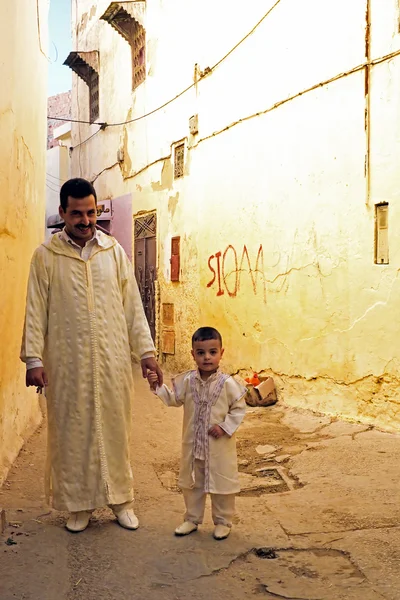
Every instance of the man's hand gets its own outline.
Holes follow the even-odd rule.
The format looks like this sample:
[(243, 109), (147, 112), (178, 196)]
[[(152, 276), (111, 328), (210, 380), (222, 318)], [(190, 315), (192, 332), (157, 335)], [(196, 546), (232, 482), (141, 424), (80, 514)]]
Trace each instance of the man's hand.
[(154, 357), (147, 358), (141, 359), (141, 363), (143, 379), (148, 377), (148, 371), (152, 371), (156, 373), (158, 380), (158, 385), (161, 386), (163, 385), (163, 375), (162, 371)]
[(27, 370), (26, 375), (26, 387), (34, 386), (39, 388), (43, 388), (48, 385), (48, 381), (43, 367), (38, 367)]
[(215, 425), (211, 427), (208, 432), (209, 434), (210, 435), (216, 439), (220, 438), (225, 435), (226, 435), (226, 433), (219, 425)]

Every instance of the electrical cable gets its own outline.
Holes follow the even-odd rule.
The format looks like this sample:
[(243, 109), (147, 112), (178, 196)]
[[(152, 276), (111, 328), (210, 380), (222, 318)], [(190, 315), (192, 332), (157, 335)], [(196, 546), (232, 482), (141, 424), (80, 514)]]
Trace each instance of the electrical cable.
[(83, 145), (95, 136), (101, 131), (105, 129), (104, 125), (103, 127), (102, 125), (98, 130), (87, 138), (76, 145), (71, 147), (70, 150), (73, 150)]
[(84, 120), (74, 119), (67, 117), (61, 117), (47, 116), (47, 120), (63, 121), (71, 123), (89, 124), (89, 125), (93, 124), (100, 125), (105, 125), (105, 123), (94, 123), (90, 121)]
[(54, 47), (54, 48), (56, 52), (56, 57), (54, 61), (52, 61), (52, 65), (53, 64), (57, 63), (59, 55), (58, 49), (55, 43), (54, 42), (53, 40), (52, 42), (51, 42)]
[(43, 50), (42, 46), (41, 37), (41, 30), (40, 17), (39, 0), (36, 0), (36, 5), (37, 23), (38, 37), (39, 49), (42, 54), (47, 60), (47, 61), (51, 63), (51, 60), (46, 54)]
[[(146, 118), (163, 109), (182, 96), (197, 85), (197, 81), (188, 86), (174, 97), (162, 104), (162, 105), (143, 115), (123, 122), (115, 123), (96, 123), (104, 128), (109, 127), (120, 126), (132, 123)], [(250, 31), (211, 68), (206, 69), (204, 75), (200, 79), (212, 72), (234, 52), (243, 42), (249, 38), (278, 5), (282, 0), (277, 0), (274, 4), (263, 16)], [(88, 121), (70, 119), (66, 118), (48, 116), (48, 119), (61, 120), (67, 121), (72, 123), (93, 124)]]
[(59, 189), (61, 186), (60, 184), (55, 181), (50, 180), (46, 178), (46, 182), (53, 186), (54, 187)]
[[(50, 173), (46, 172), (46, 175), (49, 177), (53, 179), (61, 182), (64, 183), (66, 180), (60, 178), (55, 176)], [(53, 183), (56, 184), (56, 181)]]
[(49, 183), (46, 179), (46, 187), (52, 191), (53, 192), (58, 194), (60, 190), (59, 189), (55, 189), (49, 185)]

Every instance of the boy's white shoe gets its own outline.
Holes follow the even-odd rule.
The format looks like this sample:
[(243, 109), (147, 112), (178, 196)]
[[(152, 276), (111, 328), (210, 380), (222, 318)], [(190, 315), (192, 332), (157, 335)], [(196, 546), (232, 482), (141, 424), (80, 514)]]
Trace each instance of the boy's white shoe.
[(115, 515), (117, 519), (119, 524), (123, 527), (130, 530), (136, 530), (139, 526), (139, 522), (137, 517), (132, 509), (128, 509), (120, 512)]
[(215, 528), (213, 534), (215, 539), (218, 540), (226, 539), (230, 534), (231, 530), (231, 528), (227, 526), (222, 524), (218, 524)]
[(195, 531), (197, 531), (198, 527), (197, 524), (194, 523), (190, 521), (186, 521), (183, 523), (175, 529), (175, 535), (178, 536), (185, 536)]
[(66, 524), (66, 528), (71, 532), (77, 533), (83, 531), (87, 528), (90, 519), (91, 513), (86, 511), (82, 511), (78, 512), (71, 513), (71, 514)]

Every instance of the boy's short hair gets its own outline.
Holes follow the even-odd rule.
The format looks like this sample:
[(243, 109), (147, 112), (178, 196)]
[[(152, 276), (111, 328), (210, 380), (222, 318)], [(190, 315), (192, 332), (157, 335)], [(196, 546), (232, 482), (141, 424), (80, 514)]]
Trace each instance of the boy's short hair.
[(218, 340), (222, 346), (222, 337), (220, 333), (215, 328), (211, 327), (201, 327), (195, 331), (192, 337), (192, 347), (195, 342), (199, 342), (211, 340)]

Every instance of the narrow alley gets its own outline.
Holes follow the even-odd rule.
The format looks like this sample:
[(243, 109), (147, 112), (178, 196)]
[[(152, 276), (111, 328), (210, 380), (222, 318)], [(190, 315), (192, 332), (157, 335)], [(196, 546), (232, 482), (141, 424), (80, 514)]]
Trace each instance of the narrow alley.
[[(0, 3), (1, 84), (0, 109), (0, 277), (0, 600), (266, 600), (400, 600), (400, 321), (397, 317), (400, 298), (400, 3), (393, 0), (251, 0), (127, 0), (11, 0)], [(166, 404), (185, 403), (183, 462), (178, 486), (183, 410), (165, 407), (142, 378), (143, 371)], [(46, 455), (54, 506), (70, 512), (57, 512), (45, 498)], [(213, 493), (214, 520), (208, 498), (206, 521), (200, 527), (205, 491)], [(162, 387), (162, 376), (178, 375), (173, 393)], [(132, 507), (132, 465), (139, 527)], [(134, 360), (135, 395), (131, 422), (132, 364)], [(199, 372), (187, 375), (194, 358)], [(232, 532), (233, 496), (238, 493)], [(44, 397), (34, 393), (47, 389), (47, 416)], [(237, 426), (238, 477), (234, 444)], [(257, 406), (244, 405), (252, 394)], [(276, 404), (265, 406), (271, 393)], [(131, 429), (131, 466), (128, 460)]]
[(242, 491), (237, 501), (238, 513), (232, 534), (226, 541), (217, 542), (212, 537), (212, 525), (209, 515), (199, 532), (185, 538), (175, 538), (172, 532), (181, 519), (183, 501), (175, 482), (178, 467), (182, 411), (178, 409), (168, 409), (151, 393), (137, 371), (132, 442), (132, 460), (135, 474), (137, 510), (141, 525), (138, 531), (127, 531), (118, 526), (109, 509), (94, 512), (89, 529), (75, 536), (64, 529), (65, 515), (52, 511), (45, 505), (43, 487), (46, 438), (45, 425), (33, 436), (21, 452), (0, 492), (0, 505), (6, 509), (7, 528), (1, 538), (0, 581), (0, 600), (158, 600), (240, 599), (251, 596), (269, 599), (310, 600), (398, 600), (400, 587), (400, 508), (398, 500), (398, 466), (400, 458), (400, 435), (381, 432), (365, 425), (353, 424), (287, 408), (279, 403), (272, 407), (248, 408), (245, 421), (238, 434), (238, 449)]

